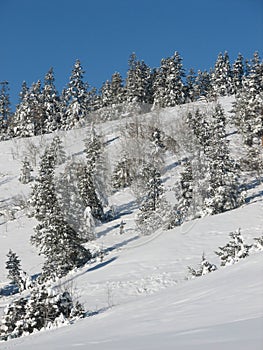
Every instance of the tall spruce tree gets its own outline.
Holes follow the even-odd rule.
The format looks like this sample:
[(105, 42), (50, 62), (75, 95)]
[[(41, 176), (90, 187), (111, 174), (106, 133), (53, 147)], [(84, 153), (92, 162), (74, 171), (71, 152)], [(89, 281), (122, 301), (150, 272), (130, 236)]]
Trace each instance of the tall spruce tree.
[(211, 77), (213, 90), (215, 96), (226, 96), (232, 94), (233, 92), (232, 72), (230, 64), (229, 57), (227, 52), (225, 52), (223, 56), (220, 52), (216, 61), (214, 69)]
[(204, 202), (204, 208), (205, 212), (212, 215), (236, 208), (242, 204), (243, 200), (240, 190), (239, 181), (239, 166), (230, 156), (228, 142), (226, 139), (226, 119), (222, 107), (218, 104), (213, 111), (210, 125), (211, 131), (211, 138), (208, 146), (206, 150), (207, 170), (207, 195)]
[(59, 129), (60, 117), (60, 103), (58, 93), (55, 86), (55, 81), (54, 74), (52, 66), (45, 76), (43, 89), (42, 94), (43, 105), (44, 115), (44, 123), (43, 128), (45, 133), (50, 133), (58, 129)]
[(80, 60), (76, 60), (69, 80), (68, 87), (65, 92), (65, 96), (64, 98), (67, 104), (65, 112), (64, 129), (70, 129), (75, 127), (79, 127), (85, 124), (87, 120), (89, 110), (88, 109), (88, 84), (83, 80), (85, 71), (83, 69)]
[(172, 57), (166, 59), (162, 59), (160, 68), (157, 72), (153, 85), (154, 93), (154, 105), (157, 107), (172, 107), (176, 105), (184, 103), (185, 99), (183, 79), (184, 73), (182, 62), (182, 59), (177, 51)]
[(70, 225), (65, 219), (59, 205), (54, 182), (54, 175), (56, 156), (52, 148), (48, 147), (41, 158), (39, 176), (33, 189), (31, 200), (34, 210), (34, 215), (39, 222), (35, 229), (35, 233), (31, 236), (31, 241), (35, 246), (39, 248), (40, 254), (45, 255), (45, 260), (43, 270), (43, 275), (44, 279), (48, 279), (52, 277), (60, 277), (64, 275), (75, 266), (80, 266), (90, 259), (90, 252), (82, 246), (83, 239)]

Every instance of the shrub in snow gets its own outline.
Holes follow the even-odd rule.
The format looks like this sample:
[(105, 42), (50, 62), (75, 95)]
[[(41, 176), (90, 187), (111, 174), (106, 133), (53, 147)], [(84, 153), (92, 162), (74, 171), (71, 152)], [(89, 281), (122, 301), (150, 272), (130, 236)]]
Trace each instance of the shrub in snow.
[(252, 246), (250, 245), (245, 244), (239, 228), (235, 232), (231, 232), (229, 235), (231, 239), (229, 241), (225, 246), (221, 247), (219, 247), (219, 251), (215, 252), (220, 258), (221, 262), (221, 266), (224, 266), (231, 265), (237, 262), (241, 259), (246, 257), (249, 255), (249, 251)]
[(68, 291), (60, 292), (53, 288), (43, 284), (35, 287), (32, 291), (30, 297), (26, 298), (21, 298), (9, 304), (5, 310), (2, 320), (2, 324), (0, 328), (0, 339), (5, 340), (18, 337), (29, 334), (42, 329), (57, 327), (61, 325), (69, 323), (71, 320), (84, 317), (84, 310), (79, 302), (74, 303), (72, 297)]
[(263, 251), (263, 236), (256, 238), (253, 239), (257, 242), (254, 243), (254, 247), (256, 250)]
[(218, 270), (217, 269), (216, 265), (212, 264), (206, 259), (204, 254), (203, 253), (202, 258), (199, 268), (195, 270), (194, 268), (188, 267), (188, 269), (190, 273), (193, 277), (199, 277), (207, 274), (216, 270)]
[(32, 169), (28, 160), (26, 156), (25, 159), (24, 158), (23, 163), (19, 180), (22, 184), (26, 184), (32, 181), (32, 178), (31, 173)]

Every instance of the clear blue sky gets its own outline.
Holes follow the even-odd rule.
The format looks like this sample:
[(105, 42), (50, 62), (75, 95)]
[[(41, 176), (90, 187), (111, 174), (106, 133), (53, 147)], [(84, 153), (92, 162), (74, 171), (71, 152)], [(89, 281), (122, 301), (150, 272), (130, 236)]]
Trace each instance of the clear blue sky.
[(1, 51), (0, 56), (0, 81), (9, 80), (11, 100), (16, 103), (23, 79), (30, 85), (39, 79), (43, 80), (45, 74), (52, 65), (54, 69), (57, 89), (61, 90), (67, 83), (73, 65), (76, 59), (80, 59), (86, 72), (85, 78), (91, 86), (100, 87), (105, 80), (109, 79), (114, 72), (118, 71), (125, 77), (129, 55), (134, 52), (151, 67), (159, 66), (161, 58), (171, 56), (176, 50), (181, 54), (185, 68), (208, 69), (213, 66), (219, 52), (227, 50), (232, 62), (240, 51), (245, 58), (250, 58), (256, 50), (262, 55), (263, 33), (263, 0), (106, 0), (0, 0)]

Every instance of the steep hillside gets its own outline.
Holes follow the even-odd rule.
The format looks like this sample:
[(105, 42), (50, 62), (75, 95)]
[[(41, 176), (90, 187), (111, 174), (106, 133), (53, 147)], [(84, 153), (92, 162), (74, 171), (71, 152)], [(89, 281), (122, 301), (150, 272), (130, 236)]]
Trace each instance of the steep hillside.
[[(219, 258), (214, 252), (229, 241), (229, 233), (240, 228), (246, 243), (253, 244), (253, 238), (263, 236), (263, 184), (253, 177), (244, 173), (243, 180), (247, 185), (246, 202), (239, 208), (221, 214), (199, 218), (185, 223), (171, 230), (158, 229), (149, 236), (142, 236), (136, 229), (135, 219), (138, 212), (138, 204), (133, 191), (129, 187), (110, 195), (109, 206), (114, 207), (116, 216), (112, 221), (98, 225), (96, 229), (97, 239), (87, 244), (91, 250), (102, 249), (107, 253), (102, 261), (95, 259), (81, 268), (72, 271), (60, 281), (61, 286), (71, 289), (75, 297), (83, 303), (89, 316), (73, 324), (50, 330), (42, 331), (35, 334), (6, 342), (0, 342), (0, 349), (72, 349), (76, 348), (113, 349), (203, 349), (260, 349), (263, 342), (263, 256), (262, 251), (251, 250), (250, 256), (232, 266), (222, 267), (210, 274), (194, 279), (189, 278), (188, 266), (197, 267), (204, 252), (210, 262), (220, 266)], [(21, 258), (22, 268), (30, 275), (40, 274), (43, 260), (29, 242), (36, 220), (27, 216), (26, 201), (30, 193), (32, 184), (23, 185), (18, 181), (22, 159), (26, 155), (37, 163), (32, 174), (36, 175), (39, 154), (52, 138), (54, 134), (38, 137), (6, 141), (0, 143), (0, 252), (0, 287), (4, 291), (7, 285), (5, 263), (8, 250), (13, 249)], [(152, 123), (158, 121), (167, 134), (173, 135), (180, 130), (180, 121), (183, 114), (198, 107), (205, 110), (209, 107), (206, 103), (201, 102), (163, 110), (138, 117)], [(118, 158), (121, 145), (122, 127), (132, 119), (128, 117), (124, 120), (109, 122), (99, 125), (98, 130), (103, 134), (111, 169)], [(188, 154), (180, 151), (177, 155), (166, 152), (162, 176), (167, 198), (174, 201), (174, 187), (181, 170), (180, 160)], [(88, 129), (77, 129), (58, 133), (64, 145), (68, 159), (79, 159), (83, 157), (84, 140)], [(238, 158), (241, 153), (239, 136), (229, 129), (229, 140), (233, 156)], [(6, 290), (0, 297), (0, 316), (5, 306), (18, 295), (11, 296)], [(227, 114), (231, 110), (233, 98), (224, 98), (220, 100)], [(120, 234), (120, 223), (123, 219), (125, 223), (124, 233)], [(178, 144), (186, 135), (178, 136)], [(10, 215), (11, 208), (13, 213), (12, 221)]]

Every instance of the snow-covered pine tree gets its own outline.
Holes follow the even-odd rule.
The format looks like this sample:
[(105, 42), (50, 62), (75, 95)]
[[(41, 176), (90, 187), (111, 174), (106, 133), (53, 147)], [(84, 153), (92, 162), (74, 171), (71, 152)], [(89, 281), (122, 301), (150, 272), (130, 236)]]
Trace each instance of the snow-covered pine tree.
[(42, 92), (42, 96), (44, 116), (44, 123), (43, 127), (44, 133), (50, 133), (54, 131), (59, 129), (60, 125), (60, 105), (59, 96), (54, 83), (55, 81), (54, 74), (52, 66), (45, 76), (43, 89)]
[(0, 82), (0, 139), (7, 139), (8, 137), (7, 131), (8, 127), (8, 126), (11, 122), (11, 117), (10, 100), (8, 92), (9, 90), (9, 83), (6, 81), (2, 81), (4, 82)]
[(189, 72), (186, 77), (185, 94), (185, 100), (188, 102), (193, 102), (197, 100), (200, 97), (199, 92), (197, 81), (197, 77), (195, 71), (191, 68), (189, 71)]
[(38, 135), (43, 133), (43, 127), (44, 119), (42, 99), (41, 86), (41, 82), (39, 81), (36, 83), (32, 84), (31, 88), (27, 89), (25, 85), (23, 85), (23, 89), (20, 95), (21, 96), (21, 100), (15, 111), (12, 124), (12, 130), (14, 136), (27, 137)]
[(34, 287), (29, 298), (20, 298), (8, 305), (4, 312), (0, 329), (0, 340), (7, 340), (27, 335), (42, 329), (48, 329), (52, 327), (57, 327), (76, 319), (84, 317), (85, 313), (82, 305), (78, 302), (73, 302), (73, 297), (67, 290), (63, 291), (60, 291), (44, 284), (39, 284)]
[(65, 219), (59, 205), (54, 180), (54, 173), (56, 157), (51, 147), (47, 147), (41, 159), (39, 175), (36, 181), (30, 201), (33, 207), (33, 214), (39, 223), (35, 228), (35, 232), (31, 237), (31, 241), (45, 257), (45, 261), (43, 271), (44, 279), (64, 275), (75, 266), (80, 266), (88, 261), (91, 257), (90, 252), (82, 246), (83, 238), (70, 225)]
[(188, 267), (189, 273), (194, 277), (199, 277), (207, 274), (216, 270), (218, 270), (217, 269), (216, 265), (210, 263), (206, 258), (204, 253), (203, 252), (202, 259), (200, 265), (198, 269), (193, 269), (195, 268)]
[(198, 98), (205, 98), (209, 100), (210, 99), (212, 94), (211, 75), (210, 73), (206, 71), (202, 71), (198, 70), (196, 80), (196, 84), (197, 94)]
[(101, 155), (103, 146), (102, 144), (101, 137), (98, 136), (94, 127), (94, 125), (92, 125), (90, 129), (89, 133), (86, 139), (85, 140), (85, 147), (84, 151), (86, 158), (87, 162), (87, 166), (91, 173), (94, 173), (96, 169), (96, 166)]
[(233, 64), (232, 71), (233, 85), (234, 93), (237, 93), (242, 87), (242, 81), (244, 74), (244, 61), (243, 56), (239, 53), (237, 58)]
[(85, 206), (81, 197), (78, 190), (78, 172), (79, 164), (73, 161), (69, 161), (66, 165), (63, 172), (60, 175), (56, 184), (56, 192), (58, 197), (59, 205), (63, 214), (63, 216), (66, 221), (70, 226), (72, 228), (85, 240), (90, 240), (91, 236), (85, 224), (84, 215), (85, 210)]
[(171, 57), (166, 59), (162, 59), (160, 69), (157, 71), (153, 85), (154, 95), (154, 104), (155, 108), (172, 107), (176, 105), (184, 103), (185, 99), (184, 92), (184, 85), (182, 79), (184, 75), (182, 60), (178, 52), (174, 52), (176, 53)]
[(83, 81), (84, 73), (85, 73), (83, 69), (79, 60), (76, 60), (69, 80), (68, 87), (65, 92), (64, 99), (67, 105), (65, 112), (65, 120), (63, 120), (63, 124), (64, 124), (63, 128), (66, 130), (84, 125), (87, 120), (88, 114), (88, 107), (87, 103), (88, 95), (87, 90), (89, 85)]
[(149, 86), (151, 70), (145, 63), (144, 61), (140, 61), (136, 60), (136, 56), (134, 53), (130, 56), (129, 65), (129, 69), (127, 73), (126, 84), (125, 88), (126, 92), (125, 97), (128, 103), (148, 103), (150, 98), (149, 95)]
[(193, 189), (194, 183), (193, 174), (191, 162), (188, 160), (183, 163), (183, 170), (180, 175), (180, 197), (177, 208), (178, 213), (180, 217), (180, 221), (179, 219), (180, 225), (186, 219), (189, 214), (190, 214), (193, 202)]
[(55, 204), (56, 200), (55, 192), (54, 175), (56, 157), (54, 153), (50, 147), (47, 147), (41, 157), (40, 162), (39, 169), (39, 173), (36, 179), (29, 202), (33, 209), (33, 214), (37, 220), (41, 221), (50, 215)]
[(230, 238), (229, 242), (224, 246), (223, 247), (219, 247), (219, 251), (214, 252), (219, 256), (219, 257), (221, 261), (221, 266), (226, 266), (234, 264), (240, 260), (241, 259), (245, 258), (249, 255), (249, 251), (252, 246), (253, 245), (249, 245), (245, 244), (243, 237), (241, 233), (241, 229), (240, 228), (233, 232), (229, 233)]
[(21, 262), (17, 254), (10, 249), (7, 255), (6, 268), (8, 272), (7, 278), (10, 280), (12, 284), (16, 285), (19, 289), (21, 292), (24, 288), (23, 289), (23, 284), (21, 278)]
[(162, 198), (163, 192), (163, 188), (161, 180), (161, 176), (159, 171), (154, 165), (149, 163), (143, 167), (141, 176), (144, 183), (144, 194), (142, 202), (140, 206), (140, 211), (137, 217), (136, 223), (139, 230), (144, 234), (150, 234), (160, 227), (160, 222), (161, 224), (163, 219), (161, 211), (163, 208), (162, 204), (166, 201)]
[(102, 220), (104, 216), (103, 209), (103, 207), (99, 199), (94, 185), (93, 174), (91, 170), (87, 165), (83, 164), (79, 164), (78, 171), (78, 188), (79, 194), (84, 204), (85, 209), (86, 208), (90, 206), (92, 215), (95, 219)]
[(92, 124), (90, 131), (86, 140), (85, 141), (85, 147), (84, 151), (86, 156), (87, 164), (87, 168), (92, 176), (95, 189), (99, 200), (103, 206), (108, 206), (108, 198), (110, 183), (110, 176), (109, 171), (108, 156), (103, 144), (102, 136), (98, 135), (93, 125)]
[(18, 324), (18, 326), (22, 323), (26, 312), (26, 305), (29, 299), (22, 297), (12, 302), (5, 308), (4, 313), (1, 320), (0, 331), (0, 340), (6, 341), (20, 336), (20, 335), (16, 328)]
[(116, 165), (113, 172), (112, 179), (112, 184), (113, 188), (118, 190), (119, 189), (125, 188), (130, 186), (133, 178), (131, 172), (131, 160), (126, 157), (128, 156), (124, 155), (123, 155), (121, 159)]
[(239, 182), (239, 166), (235, 161), (231, 159), (225, 130), (226, 120), (222, 107), (217, 104), (212, 114), (210, 127), (211, 129), (211, 140), (209, 141), (209, 145), (206, 150), (207, 172), (207, 193), (204, 202), (204, 212), (211, 215), (219, 213), (236, 208), (242, 204), (243, 200), (240, 189)]
[(122, 77), (119, 72), (116, 72), (112, 75), (111, 80), (111, 84), (110, 88), (112, 99), (112, 105), (117, 105), (123, 103), (124, 99), (124, 92), (123, 81)]
[(212, 85), (215, 97), (216, 96), (225, 96), (229, 95), (233, 93), (233, 89), (232, 74), (229, 58), (228, 54), (226, 51), (223, 56), (220, 52), (216, 61), (214, 69), (212, 73), (211, 80)]
[(62, 141), (61, 140), (59, 136), (55, 136), (52, 141), (50, 145), (50, 149), (52, 154), (53, 152), (55, 159), (55, 163), (56, 165), (60, 165), (64, 163), (66, 160), (66, 153), (63, 147)]
[(186, 123), (192, 131), (197, 140), (198, 143), (203, 153), (206, 153), (207, 148), (209, 144), (211, 137), (211, 132), (207, 114), (206, 114), (202, 112), (197, 108), (193, 115), (190, 111), (187, 115), (186, 119)]
[(43, 267), (42, 279), (46, 280), (59, 278), (65, 275), (75, 267), (83, 266), (87, 261), (91, 259), (91, 253), (81, 245), (85, 241), (83, 237), (73, 229), (65, 219), (57, 203), (52, 209), (52, 213), (35, 227), (35, 234), (31, 236), (31, 242), (38, 247), (40, 254), (45, 256), (45, 259)]
[(239, 133), (241, 134), (246, 151), (246, 155), (242, 160), (242, 165), (245, 171), (255, 171), (258, 173), (262, 173), (262, 163), (263, 161), (261, 155), (263, 131), (263, 82), (262, 75), (263, 65), (259, 60), (259, 56), (255, 52), (254, 58), (250, 66), (249, 74), (243, 78), (243, 82), (242, 89), (238, 91), (233, 111), (234, 113), (234, 121)]

